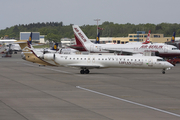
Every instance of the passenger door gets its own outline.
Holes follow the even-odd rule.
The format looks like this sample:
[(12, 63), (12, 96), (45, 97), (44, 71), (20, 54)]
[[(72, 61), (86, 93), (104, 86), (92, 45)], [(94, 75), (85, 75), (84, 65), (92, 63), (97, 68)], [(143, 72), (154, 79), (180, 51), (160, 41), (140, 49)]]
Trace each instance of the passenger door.
[(148, 61), (148, 66), (153, 66), (153, 59), (149, 58)]

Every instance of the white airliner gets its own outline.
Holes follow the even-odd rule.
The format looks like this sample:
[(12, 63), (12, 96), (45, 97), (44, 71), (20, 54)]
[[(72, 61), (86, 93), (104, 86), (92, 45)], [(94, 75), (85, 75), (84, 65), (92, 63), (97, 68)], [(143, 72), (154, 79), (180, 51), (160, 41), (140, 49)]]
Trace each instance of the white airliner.
[(180, 56), (180, 50), (176, 47), (171, 45), (161, 44), (95, 44), (91, 42), (79, 27), (80, 26), (74, 25), (73, 24), (73, 29), (76, 41), (76, 45), (71, 46), (71, 47), (80, 51), (88, 51), (97, 53), (102, 52), (117, 52), (122, 54), (129, 55), (139, 53), (143, 54), (145, 52), (156, 52), (161, 57), (171, 57)]
[(48, 61), (52, 61), (53, 60), (56, 64), (58, 66), (72, 67), (76, 67), (81, 69), (80, 73), (83, 74), (87, 74), (89, 73), (89, 69), (96, 68), (132, 68), (151, 69), (162, 69), (162, 73), (164, 74), (166, 69), (167, 70), (174, 66), (160, 57), (152, 56), (124, 56), (106, 55), (71, 55), (59, 54), (55, 54), (47, 53), (49, 54), (44, 54), (43, 59)]
[(174, 66), (160, 57), (152, 56), (128, 56), (122, 55), (124, 56), (106, 55), (77, 55), (71, 54), (65, 55), (67, 54), (52, 53), (40, 54), (36, 54), (36, 52), (32, 46), (29, 42), (30, 41), (24, 41), (22, 40), (17, 42), (20, 46), (26, 58), (25, 60), (29, 61), (43, 65), (55, 66), (74, 67), (80, 68), (81, 69), (80, 72), (82, 74), (87, 74), (90, 72), (89, 69), (98, 68), (132, 68), (151, 69), (162, 69), (162, 73), (165, 74), (165, 70), (168, 70)]

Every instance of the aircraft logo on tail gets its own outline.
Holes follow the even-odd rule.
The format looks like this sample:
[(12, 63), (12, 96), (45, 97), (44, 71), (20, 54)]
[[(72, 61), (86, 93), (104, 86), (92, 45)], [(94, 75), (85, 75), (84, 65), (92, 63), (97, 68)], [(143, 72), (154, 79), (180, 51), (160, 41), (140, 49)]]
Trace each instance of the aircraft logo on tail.
[(148, 35), (146, 39), (147, 40), (142, 43), (142, 44), (146, 44), (150, 43), (150, 36), (151, 30), (149, 30)]
[(58, 43), (55, 43), (51, 50), (58, 50)]
[(171, 39), (171, 42), (174, 42), (175, 40), (175, 32), (173, 32), (173, 35)]
[(28, 40), (31, 45), (32, 43), (32, 33), (31, 31), (30, 36)]
[(81, 51), (87, 51), (87, 47), (86, 49), (85, 44), (90, 44), (88, 43), (93, 44), (91, 42), (79, 27), (78, 25), (73, 25), (73, 29), (76, 42), (76, 45), (71, 46), (71, 48), (74, 48)]
[(100, 35), (100, 32), (99, 32), (96, 39), (95, 44), (99, 44), (100, 40), (99, 42), (100, 37), (99, 39)]

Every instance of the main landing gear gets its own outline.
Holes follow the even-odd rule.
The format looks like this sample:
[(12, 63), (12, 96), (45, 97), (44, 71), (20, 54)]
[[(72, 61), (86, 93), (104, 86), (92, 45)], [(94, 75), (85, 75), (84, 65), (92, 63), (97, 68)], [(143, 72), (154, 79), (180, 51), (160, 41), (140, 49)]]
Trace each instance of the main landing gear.
[(79, 73), (84, 74), (89, 74), (90, 71), (87, 69), (83, 69), (79, 71), (81, 72)]
[(163, 69), (162, 72), (162, 74), (165, 74), (165, 69)]

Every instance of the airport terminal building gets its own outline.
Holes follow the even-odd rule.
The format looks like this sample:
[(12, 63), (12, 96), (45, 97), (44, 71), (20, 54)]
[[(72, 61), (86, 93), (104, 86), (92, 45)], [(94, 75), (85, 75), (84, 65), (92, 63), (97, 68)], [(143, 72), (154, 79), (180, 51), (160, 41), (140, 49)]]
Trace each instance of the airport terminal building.
[[(146, 40), (148, 33), (145, 33), (145, 31), (137, 31), (137, 34), (128, 34), (128, 36), (126, 37), (100, 37), (100, 44), (105, 44), (109, 43), (118, 44), (123, 44), (131, 42), (142, 42)], [(170, 41), (171, 41), (171, 37), (164, 37), (164, 34), (150, 34), (150, 42), (155, 43), (164, 43)], [(89, 39), (93, 42), (95, 42), (95, 39)]]
[[(120, 44), (124, 44), (130, 42), (142, 42), (146, 40), (148, 34), (145, 33), (145, 31), (137, 31), (137, 34), (128, 34), (128, 37), (113, 37), (112, 39), (112, 43)], [(150, 42), (155, 43), (164, 43), (170, 41), (171, 41), (171, 37), (164, 37), (164, 34), (150, 34)]]

